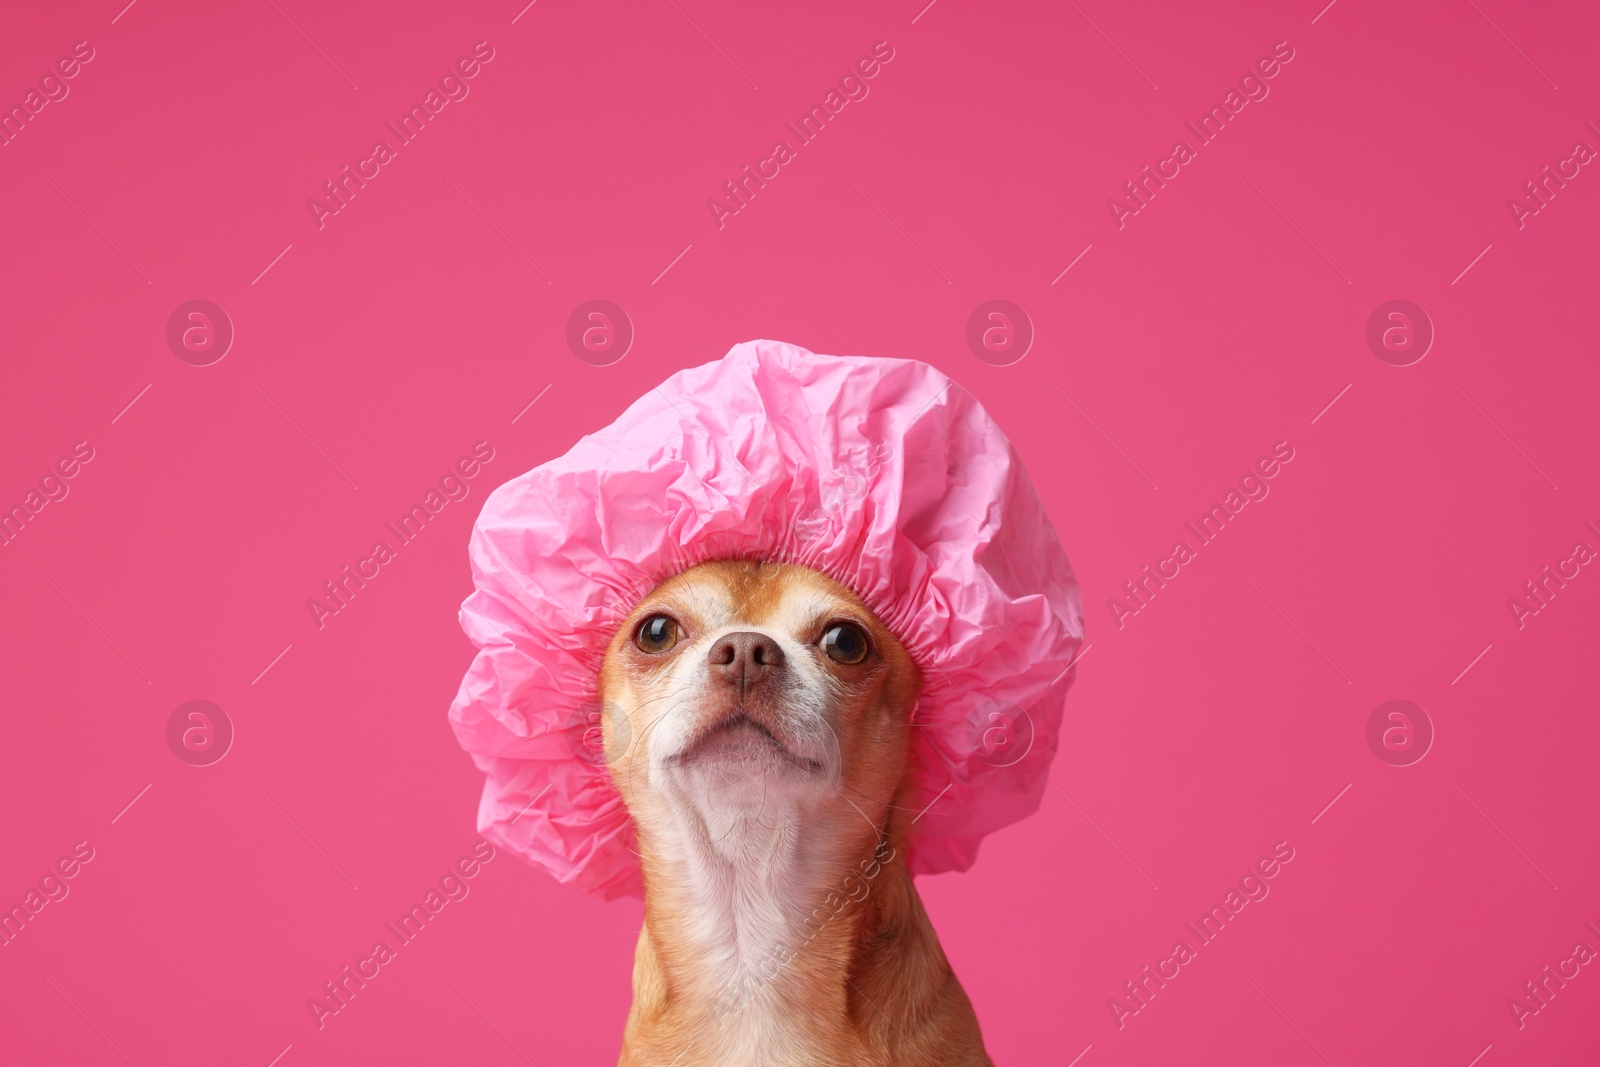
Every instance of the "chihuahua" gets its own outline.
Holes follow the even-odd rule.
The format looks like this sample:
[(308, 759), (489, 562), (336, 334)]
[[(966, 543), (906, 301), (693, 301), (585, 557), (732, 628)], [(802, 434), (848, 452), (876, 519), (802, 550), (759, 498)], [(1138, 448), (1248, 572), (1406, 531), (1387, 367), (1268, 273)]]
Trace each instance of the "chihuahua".
[(907, 838), (920, 814), (911, 806), (910, 733), (922, 677), (907, 651), (852, 591), (818, 572), (792, 564), (710, 561), (664, 581), (640, 602), (607, 647), (600, 675), (606, 760), (637, 831), (645, 890), (645, 916), (638, 942), (619, 1067), (991, 1067), (972, 1006), (945, 956), (905, 864)]

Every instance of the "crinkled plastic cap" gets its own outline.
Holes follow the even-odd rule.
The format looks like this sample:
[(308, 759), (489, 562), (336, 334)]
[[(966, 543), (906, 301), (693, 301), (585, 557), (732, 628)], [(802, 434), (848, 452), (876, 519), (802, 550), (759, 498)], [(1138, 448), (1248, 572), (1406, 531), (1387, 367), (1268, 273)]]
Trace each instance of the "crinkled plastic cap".
[(818, 355), (786, 343), (754, 341), (737, 345), (721, 360), (677, 373), (568, 452), (495, 489), (477, 520), (469, 547), (476, 588), (461, 607), (460, 622), (479, 650), (449, 712), (456, 736), (487, 777), (478, 814), (479, 833), (565, 881), (610, 897), (642, 891), (632, 823), (600, 752), (597, 680), (605, 648), (628, 613), (660, 582), (703, 561), (735, 559), (797, 563), (827, 574), (858, 594), (910, 651), (926, 679), (913, 720), (917, 819), (908, 845), (911, 870), (924, 874), (969, 867), (984, 836), (1037, 810), (1055, 752), (1072, 662), (1083, 636), (1079, 590), (1065, 553), (1012, 445), (973, 397), (931, 366), (911, 360)]

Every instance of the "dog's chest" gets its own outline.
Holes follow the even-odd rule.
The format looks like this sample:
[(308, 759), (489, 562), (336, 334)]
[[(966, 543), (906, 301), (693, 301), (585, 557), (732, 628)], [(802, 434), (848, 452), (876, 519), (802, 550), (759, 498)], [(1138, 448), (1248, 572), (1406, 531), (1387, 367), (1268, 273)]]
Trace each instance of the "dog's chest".
[(781, 998), (761, 998), (707, 1028), (701, 1045), (704, 1056), (695, 1055), (695, 1062), (723, 1067), (845, 1067), (845, 1062), (835, 1055), (837, 1039), (831, 1040), (801, 1022), (805, 1017), (803, 1010), (782, 1002)]
[(803, 920), (810, 887), (802, 887), (785, 878), (781, 868), (769, 867), (758, 875), (747, 868), (734, 878), (707, 877), (684, 919), (689, 942), (695, 945), (696, 1000), (706, 1006), (706, 1024), (701, 1037), (708, 1064), (826, 1067), (841, 1063), (834, 1051), (840, 1038), (837, 1025), (815, 1002), (815, 962), (806, 958), (808, 926)]

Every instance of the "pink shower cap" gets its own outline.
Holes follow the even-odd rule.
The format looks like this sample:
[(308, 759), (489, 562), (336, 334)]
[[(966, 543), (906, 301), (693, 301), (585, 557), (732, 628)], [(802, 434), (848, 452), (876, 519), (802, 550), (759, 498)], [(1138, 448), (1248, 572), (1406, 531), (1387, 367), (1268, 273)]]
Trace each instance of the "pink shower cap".
[(469, 542), (476, 589), (462, 605), (459, 621), (479, 650), (449, 711), (456, 737), (487, 777), (477, 819), (480, 834), (567, 882), (612, 897), (642, 890), (633, 826), (601, 752), (597, 682), (604, 650), (627, 615), (661, 581), (704, 561), (738, 559), (804, 564), (851, 588), (903, 642), (925, 676), (913, 723), (916, 819), (907, 849), (913, 872), (931, 873), (970, 867), (982, 837), (1037, 810), (1055, 751), (1072, 660), (1083, 638), (1079, 589), (1059, 540), (1012, 445), (973, 397), (929, 365), (910, 360), (817, 355), (788, 343), (754, 341), (737, 345), (721, 360), (677, 373), (629, 407), (613, 424), (490, 494)]

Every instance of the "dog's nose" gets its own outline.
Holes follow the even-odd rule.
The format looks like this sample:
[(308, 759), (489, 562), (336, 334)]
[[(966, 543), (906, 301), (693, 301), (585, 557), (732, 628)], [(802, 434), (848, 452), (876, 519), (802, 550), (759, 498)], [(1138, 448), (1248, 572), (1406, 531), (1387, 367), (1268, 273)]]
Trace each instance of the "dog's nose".
[(725, 680), (746, 692), (762, 683), (785, 663), (784, 653), (775, 640), (761, 633), (744, 631), (726, 634), (713, 643), (708, 653), (708, 663), (712, 674)]

